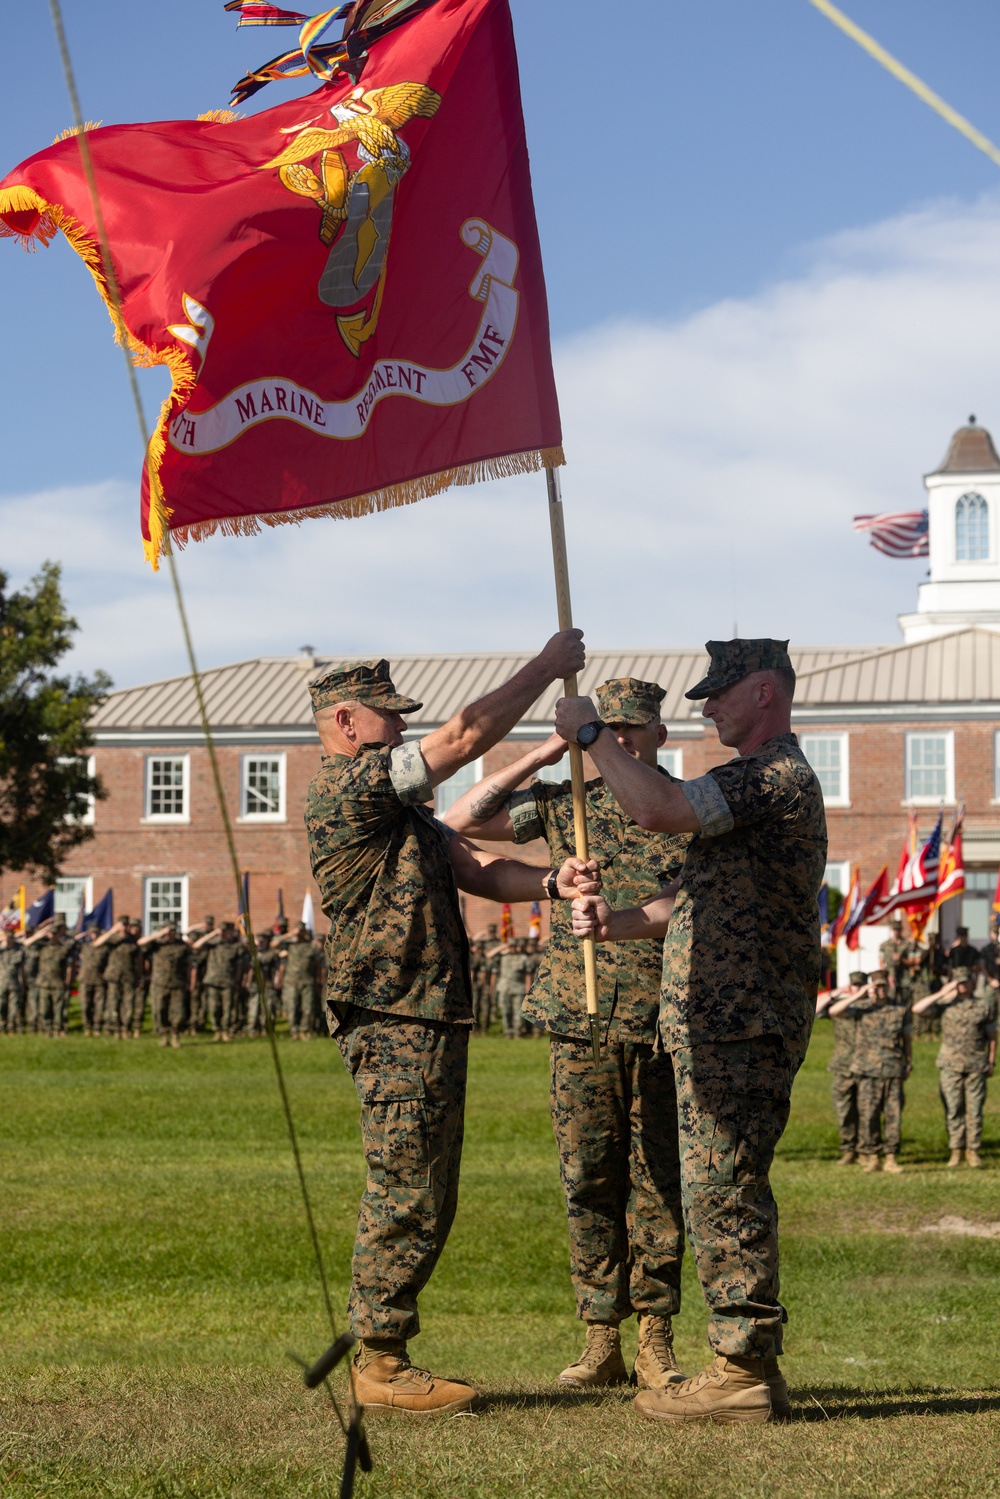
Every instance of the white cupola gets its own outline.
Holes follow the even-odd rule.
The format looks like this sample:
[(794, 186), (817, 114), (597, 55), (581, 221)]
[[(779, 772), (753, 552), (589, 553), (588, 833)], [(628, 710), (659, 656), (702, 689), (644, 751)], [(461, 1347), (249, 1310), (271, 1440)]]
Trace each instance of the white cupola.
[(970, 417), (968, 425), (956, 431), (941, 467), (923, 478), (928, 495), (929, 527), (929, 579), (919, 585), (917, 612), (898, 616), (905, 642), (909, 644), (971, 626), (1000, 630), (1000, 461), (989, 432)]

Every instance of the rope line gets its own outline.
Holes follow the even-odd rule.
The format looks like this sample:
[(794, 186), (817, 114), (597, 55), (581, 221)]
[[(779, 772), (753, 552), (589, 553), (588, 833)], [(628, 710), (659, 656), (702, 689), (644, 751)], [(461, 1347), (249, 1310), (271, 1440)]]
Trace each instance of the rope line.
[[(265, 984), (243, 888), (232, 825), (224, 793), (216, 746), (212, 732), (175, 557), (167, 536), (165, 550), (201, 725), (209, 756), (216, 797), (235, 884), (258, 995), (276, 1076), (324, 1303), (333, 1339), (337, 1339), (337, 1327), (329, 1286), (278, 1046), (273, 1015), (266, 997)], [(77, 132), (77, 140), (91, 200), (107, 284), (145, 453), (150, 439), (135, 369), (127, 348), (127, 332), (122, 311), (120, 290), (112, 260), (94, 169), (63, 21), (60, 0), (50, 0), (51, 14)], [(343, 1434), (348, 1435), (348, 1425), (329, 1386), (328, 1391)], [(357, 1410), (352, 1361), (348, 1364), (352, 1406)]]
[(873, 38), (828, 0), (809, 0), (809, 2), (891, 74), (990, 159), (995, 165), (1000, 166), (1000, 150), (993, 143), (919, 78), (894, 57)]

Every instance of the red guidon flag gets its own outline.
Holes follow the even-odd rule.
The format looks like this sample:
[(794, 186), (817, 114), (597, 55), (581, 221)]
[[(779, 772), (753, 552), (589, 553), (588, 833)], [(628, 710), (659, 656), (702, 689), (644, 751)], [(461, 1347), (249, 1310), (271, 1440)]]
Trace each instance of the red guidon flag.
[[(312, 514), (349, 516), (421, 499), (446, 487), (562, 463), (560, 422), (550, 359), (548, 321), (508, 0), (437, 0), (369, 46), (366, 60), (309, 94), (247, 119), (176, 121), (92, 129), (87, 135), (121, 303), (124, 337), (138, 364), (169, 364), (174, 383), (147, 453), (143, 477), (142, 526), (147, 556), (154, 566), (170, 535), (182, 542), (218, 530), (241, 533)], [(60, 228), (83, 257), (108, 301), (95, 220), (77, 141), (69, 137), (28, 159), (0, 183), (0, 233), (46, 244)]]

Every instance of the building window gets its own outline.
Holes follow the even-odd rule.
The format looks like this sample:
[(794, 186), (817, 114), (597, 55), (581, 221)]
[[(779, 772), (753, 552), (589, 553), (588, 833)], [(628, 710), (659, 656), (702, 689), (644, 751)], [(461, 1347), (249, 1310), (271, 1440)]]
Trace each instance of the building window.
[(143, 928), (146, 935), (158, 930), (169, 923), (175, 923), (182, 932), (186, 931), (188, 923), (188, 876), (173, 877), (147, 877), (144, 881), (144, 899)]
[(931, 805), (954, 801), (954, 737), (951, 731), (934, 734), (910, 733), (906, 734), (906, 801)]
[(266, 821), (284, 821), (286, 816), (285, 807), (285, 754), (264, 757), (244, 755), (242, 761), (241, 820)]
[(817, 775), (827, 806), (849, 806), (849, 736), (845, 733), (825, 734), (805, 733), (799, 736), (802, 751)]
[(683, 749), (672, 747), (657, 749), (657, 764), (670, 775), (678, 779), (683, 779)]
[(571, 778), (570, 759), (568, 749), (557, 763), (553, 765), (541, 767), (537, 773), (537, 780), (553, 784), (559, 784)]
[(188, 787), (189, 759), (187, 755), (176, 757), (146, 757), (146, 778), (145, 817), (150, 820), (188, 820)]
[(57, 878), (54, 893), (54, 913), (65, 917), (67, 927), (71, 930), (77, 928), (81, 915), (93, 908), (93, 882), (91, 877)]
[(441, 816), (482, 778), (482, 758), (472, 762), (438, 785), (435, 791), (435, 810), (437, 815)]
[(994, 799), (1000, 802), (1000, 731), (995, 731), (994, 736)]
[(967, 493), (959, 498), (956, 504), (955, 522), (956, 526), (956, 561), (974, 561), (987, 560), (989, 556), (989, 524), (987, 500), (977, 493)]
[[(93, 825), (95, 821), (95, 812), (96, 800), (92, 795), (88, 795), (85, 800), (83, 813), (79, 817), (73, 814), (68, 815), (65, 819), (67, 823)], [(93, 779), (96, 774), (96, 758), (92, 755), (85, 757), (80, 757), (85, 766), (86, 774), (89, 779)], [(63, 765), (76, 764), (77, 760), (73, 757), (60, 757), (59, 763)]]

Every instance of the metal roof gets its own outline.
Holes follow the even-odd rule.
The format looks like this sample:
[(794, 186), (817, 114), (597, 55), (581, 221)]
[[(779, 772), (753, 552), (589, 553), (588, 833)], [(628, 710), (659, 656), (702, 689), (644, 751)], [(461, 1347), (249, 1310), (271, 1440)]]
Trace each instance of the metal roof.
[(970, 423), (954, 433), (944, 460), (935, 473), (982, 473), (1000, 470), (1000, 457), (997, 453), (990, 434), (985, 428), (977, 426), (974, 418), (970, 418)]
[[(798, 676), (796, 707), (799, 717), (810, 708), (830, 709), (945, 704), (1000, 704), (1000, 633), (973, 627), (927, 641), (896, 646), (804, 648), (791, 653)], [(211, 725), (219, 731), (313, 730), (308, 683), (334, 666), (357, 657), (298, 656), (257, 658), (205, 671), (201, 678)], [(408, 719), (413, 728), (442, 723), (461, 707), (506, 681), (530, 659), (528, 652), (491, 654), (397, 655), (392, 658), (393, 679), (400, 691), (421, 701), (424, 707)], [(704, 650), (592, 650), (580, 679), (581, 692), (589, 694), (606, 678), (628, 676), (657, 681), (667, 690), (662, 709), (665, 721), (682, 724), (700, 716), (700, 704), (687, 702), (683, 693), (704, 674), (709, 661)], [(191, 679), (183, 675), (111, 693), (92, 719), (93, 730), (103, 739), (123, 735), (198, 731), (199, 719)], [(553, 684), (525, 715), (525, 723), (550, 724), (562, 684)]]

